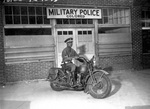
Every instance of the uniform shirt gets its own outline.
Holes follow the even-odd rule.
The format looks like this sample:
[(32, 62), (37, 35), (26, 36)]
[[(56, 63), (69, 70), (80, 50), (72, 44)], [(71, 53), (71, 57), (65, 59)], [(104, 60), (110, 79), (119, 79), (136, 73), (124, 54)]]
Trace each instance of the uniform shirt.
[[(62, 52), (62, 57), (63, 61), (69, 57), (73, 57), (78, 56), (78, 55), (75, 50), (70, 47), (68, 47), (64, 48), (64, 50)], [(71, 61), (71, 60), (70, 59), (70, 61)]]

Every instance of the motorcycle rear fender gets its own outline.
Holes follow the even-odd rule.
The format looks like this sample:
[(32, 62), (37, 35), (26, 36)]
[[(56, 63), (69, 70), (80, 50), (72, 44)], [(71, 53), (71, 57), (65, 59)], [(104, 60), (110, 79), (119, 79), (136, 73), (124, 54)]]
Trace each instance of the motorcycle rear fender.
[[(51, 68), (49, 71), (48, 78), (51, 82), (55, 80), (56, 80), (56, 79), (58, 76), (58, 72), (63, 70), (60, 69), (62, 68)], [(51, 76), (51, 81), (50, 79)]]

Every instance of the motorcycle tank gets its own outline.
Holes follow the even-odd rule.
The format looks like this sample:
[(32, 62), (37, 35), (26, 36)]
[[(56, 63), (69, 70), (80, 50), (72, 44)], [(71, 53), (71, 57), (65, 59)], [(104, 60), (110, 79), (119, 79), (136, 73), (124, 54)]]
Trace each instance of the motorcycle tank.
[(81, 65), (80, 65), (79, 69), (80, 73), (84, 73), (87, 72), (87, 65), (83, 64)]

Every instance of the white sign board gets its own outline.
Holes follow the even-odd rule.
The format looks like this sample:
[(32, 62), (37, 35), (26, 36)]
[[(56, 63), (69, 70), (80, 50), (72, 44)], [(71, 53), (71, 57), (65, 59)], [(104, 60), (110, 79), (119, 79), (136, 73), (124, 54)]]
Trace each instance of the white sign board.
[(60, 19), (64, 18), (71, 19), (71, 18), (78, 19), (76, 18), (83, 19), (101, 19), (101, 9), (92, 9), (78, 8), (53, 8), (47, 7), (47, 18), (62, 18)]

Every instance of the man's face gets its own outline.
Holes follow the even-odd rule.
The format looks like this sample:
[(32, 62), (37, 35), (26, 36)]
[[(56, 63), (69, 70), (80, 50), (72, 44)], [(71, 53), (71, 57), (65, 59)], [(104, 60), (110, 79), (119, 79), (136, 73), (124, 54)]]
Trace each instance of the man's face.
[(74, 42), (68, 42), (67, 45), (68, 47), (72, 47), (73, 43)]

